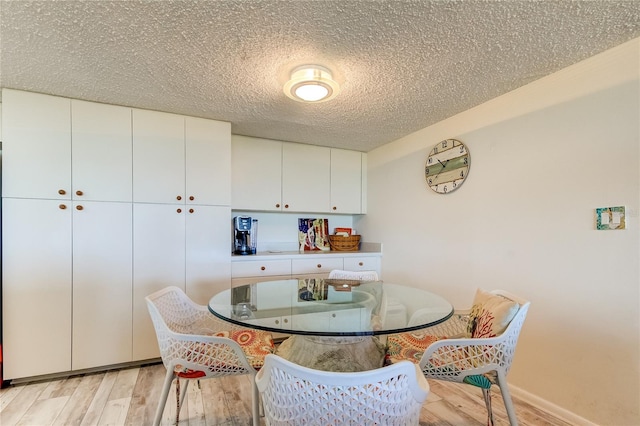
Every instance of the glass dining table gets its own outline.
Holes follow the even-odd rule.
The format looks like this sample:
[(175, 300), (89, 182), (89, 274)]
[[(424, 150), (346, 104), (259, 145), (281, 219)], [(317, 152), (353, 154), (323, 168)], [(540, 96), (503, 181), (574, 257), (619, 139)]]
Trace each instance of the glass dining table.
[(431, 327), (445, 321), (453, 315), (453, 306), (445, 299), (428, 291), (412, 287), (376, 281), (364, 281), (318, 278), (301, 278), (284, 280), (258, 282), (225, 290), (212, 297), (208, 305), (210, 312), (221, 320), (241, 326), (290, 336), (278, 346), (277, 353), (293, 362), (312, 368), (329, 371), (363, 371), (381, 367), (384, 359), (384, 336)]

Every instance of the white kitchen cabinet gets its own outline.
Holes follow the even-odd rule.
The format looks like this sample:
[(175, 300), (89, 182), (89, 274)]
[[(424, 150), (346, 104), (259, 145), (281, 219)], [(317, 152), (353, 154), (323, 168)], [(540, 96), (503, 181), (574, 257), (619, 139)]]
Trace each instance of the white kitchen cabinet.
[(20, 198), (71, 199), (71, 104), (70, 99), (8, 89), (2, 89), (3, 150), (2, 191), (3, 197)]
[(232, 143), (232, 208), (239, 210), (280, 211), (305, 212), (329, 212), (330, 200), (330, 152), (329, 148), (238, 136), (234, 136)]
[(221, 206), (198, 206), (187, 206), (186, 220), (185, 257), (186, 267), (185, 290), (188, 296), (198, 304), (207, 305), (212, 296), (221, 291), (229, 289), (231, 273), (230, 257), (231, 235), (229, 227), (230, 208)]
[(185, 140), (184, 117), (179, 115), (147, 110), (133, 109), (133, 201), (138, 202), (184, 204), (185, 190)]
[(290, 143), (284, 143), (282, 154), (282, 193), (283, 211), (308, 212), (330, 212), (330, 150), (323, 147)]
[(161, 112), (133, 109), (133, 198), (135, 202), (186, 204), (230, 205), (231, 193), (229, 177), (231, 156), (230, 137), (230, 123), (194, 118)]
[(159, 351), (155, 333), (144, 297), (167, 286), (176, 286), (185, 291), (185, 219), (184, 206), (165, 204), (152, 204), (134, 203), (133, 212), (133, 360), (141, 360), (159, 357)]
[(2, 313), (3, 335), (3, 376), (5, 380), (71, 370), (72, 282), (72, 225), (71, 202), (52, 200), (5, 198), (3, 203), (3, 225), (2, 242), (3, 254)]
[(232, 263), (232, 278), (253, 277), (261, 277), (277, 275), (282, 275), (291, 276), (291, 259), (275, 259), (273, 260), (245, 260)]
[(80, 200), (132, 202), (132, 197), (132, 108), (75, 100), (71, 100), (72, 154), (72, 198)]
[[(301, 259), (291, 259), (292, 264), (291, 268), (293, 277), (299, 276), (303, 278), (327, 277), (330, 272), (335, 269), (339, 270), (343, 269), (343, 258), (339, 257), (327, 257), (323, 258)], [(309, 274), (313, 274), (315, 276), (309, 276)]]
[[(4, 89), (2, 114), (4, 135), (3, 160), (3, 287), (4, 379), (13, 379), (92, 368), (158, 357), (157, 342), (143, 297), (166, 285), (178, 285), (200, 303), (230, 285), (230, 127), (228, 123), (132, 109)], [(136, 193), (144, 195), (142, 203), (133, 203)], [(133, 143), (137, 116), (138, 145)]]
[(132, 361), (132, 203), (73, 201), (73, 285), (72, 362), (71, 369), (76, 370)]
[[(5, 357), (5, 379), (27, 377), (131, 361), (131, 258), (131, 203), (121, 203), (5, 198), (3, 202), (3, 247), (4, 251), (3, 298)], [(45, 347), (47, 356), (41, 357)]]
[(250, 256), (231, 256), (231, 274), (233, 286), (254, 283), (260, 281), (279, 279), (288, 279), (299, 276), (303, 278), (326, 277), (333, 269), (353, 271), (376, 271), (381, 277), (381, 254), (366, 254), (357, 256), (347, 255), (341, 255), (339, 251), (317, 255), (307, 254), (301, 255), (297, 254), (291, 255), (286, 254), (270, 256), (264, 259), (255, 260)]
[(329, 321), (330, 330), (338, 332), (341, 331), (348, 331), (349, 329), (353, 329), (354, 325), (359, 325), (360, 330), (366, 330), (370, 329), (371, 319), (371, 310), (363, 307), (339, 310), (331, 313)]
[(331, 149), (330, 185), (331, 211), (335, 213), (348, 214), (358, 214), (362, 213), (362, 178), (363, 174), (362, 163), (362, 158), (364, 154), (354, 151), (339, 149)]
[[(369, 329), (370, 321), (371, 311), (365, 308), (353, 308), (351, 309), (338, 309), (334, 311), (293, 315), (290, 319), (291, 323), (291, 328), (296, 329), (313, 329), (316, 324), (320, 322), (328, 324), (328, 329), (333, 332), (349, 331), (358, 328), (365, 330)], [(264, 319), (265, 323), (268, 319)]]
[(277, 211), (358, 214), (365, 212), (366, 204), (366, 155), (360, 152), (247, 137), (234, 135), (232, 141), (232, 208), (236, 210)]
[(166, 204), (134, 203), (133, 212), (134, 271), (133, 276), (133, 361), (155, 358), (159, 355), (156, 337), (145, 300), (146, 296), (167, 286), (176, 286), (180, 288), (197, 303), (205, 305), (214, 294), (230, 287), (230, 268), (229, 264), (231, 239), (229, 226), (230, 208), (219, 206), (186, 206)]
[(242, 210), (279, 211), (283, 210), (282, 203), (282, 142), (234, 135), (232, 139), (231, 169), (232, 201), (232, 208)]
[(3, 196), (14, 198), (74, 199), (117, 201), (131, 201), (131, 108), (101, 104), (27, 92), (3, 89), (4, 100), (3, 119), (6, 129), (3, 144)]
[[(288, 315), (280, 316), (264, 318), (246, 320), (245, 322), (263, 326), (266, 327), (272, 327), (275, 329), (291, 329), (292, 321), (292, 316)], [(286, 337), (286, 334), (276, 333), (273, 337)]]
[(185, 117), (185, 142), (186, 204), (192, 204), (230, 206), (231, 202), (231, 124), (227, 122), (216, 121), (190, 117)]
[(351, 271), (376, 271), (381, 278), (381, 258), (378, 256), (374, 257), (370, 256), (362, 257), (344, 257), (344, 270)]

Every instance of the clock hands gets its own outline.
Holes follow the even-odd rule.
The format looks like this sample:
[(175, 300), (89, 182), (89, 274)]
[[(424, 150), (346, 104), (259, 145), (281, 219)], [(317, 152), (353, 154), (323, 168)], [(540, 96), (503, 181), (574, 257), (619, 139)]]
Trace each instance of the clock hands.
[(449, 162), (449, 159), (444, 163), (438, 159), (437, 160), (442, 166), (442, 167), (441, 171), (445, 168), (447, 163)]

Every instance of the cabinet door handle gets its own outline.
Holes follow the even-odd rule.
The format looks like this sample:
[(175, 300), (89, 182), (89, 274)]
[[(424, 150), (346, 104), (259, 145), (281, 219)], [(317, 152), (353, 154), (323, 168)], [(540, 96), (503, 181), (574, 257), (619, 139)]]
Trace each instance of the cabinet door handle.
[(190, 208), (192, 209), (189, 209), (189, 213), (194, 213), (194, 209)]
[(183, 210), (179, 208), (175, 211), (177, 211), (177, 213), (181, 213), (182, 211)]
[(261, 268), (261, 271), (265, 271), (266, 269), (266, 267), (265, 266), (261, 266), (260, 270)]
[(284, 208), (289, 208), (289, 206), (290, 205), (286, 204), (285, 203)]
[(65, 195), (66, 193), (67, 192), (63, 189), (60, 189), (59, 191), (58, 189), (58, 193), (61, 195)]
[(364, 265), (363, 262), (359, 262), (359, 266), (363, 266)]
[(179, 194), (176, 198), (179, 202), (182, 198)]
[(332, 317), (335, 318), (336, 316), (335, 312), (334, 314), (333, 312)]
[(190, 196), (189, 199), (191, 201), (195, 200), (195, 197), (194, 196)]
[(281, 322), (279, 320), (275, 320), (275, 324), (277, 325)]
[(60, 207), (58, 208), (63, 210), (67, 208), (68, 207), (64, 204), (60, 204), (59, 206)]
[(78, 205), (77, 204), (76, 209), (79, 211), (83, 210), (83, 206), (82, 205)]
[(76, 190), (76, 194), (77, 196), (81, 196), (83, 195), (83, 191), (79, 190), (77, 192)]
[(283, 321), (286, 325), (288, 323), (288, 319), (284, 319)]
[(334, 210), (337, 210), (337, 208), (338, 207), (334, 206), (333, 205), (332, 210), (336, 211)]
[(322, 268), (322, 265), (321, 264), (317, 264), (317, 268)]
[(274, 206), (276, 206), (276, 208), (280, 208), (280, 204), (278, 203)]

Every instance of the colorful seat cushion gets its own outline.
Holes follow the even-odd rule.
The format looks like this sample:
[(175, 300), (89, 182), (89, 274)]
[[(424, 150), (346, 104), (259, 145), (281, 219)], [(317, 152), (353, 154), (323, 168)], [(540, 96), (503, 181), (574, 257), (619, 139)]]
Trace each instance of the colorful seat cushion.
[(446, 338), (429, 335), (423, 330), (417, 330), (417, 331), (401, 333), (388, 336), (387, 343), (387, 352), (385, 360), (385, 364), (395, 363), (404, 360), (408, 360), (414, 363), (418, 364), (423, 354), (429, 345), (437, 341)]
[(469, 319), (466, 338), (488, 338), (497, 336), (504, 332), (511, 321), (518, 311), (519, 307), (518, 303), (503, 296), (491, 293), (481, 289), (477, 289)]
[(217, 332), (215, 335), (217, 336), (230, 338), (239, 344), (246, 356), (249, 363), (254, 369), (259, 370), (264, 364), (264, 359), (267, 354), (274, 353), (275, 349), (275, 345), (271, 334), (265, 331), (249, 329), (241, 329), (243, 330)]

